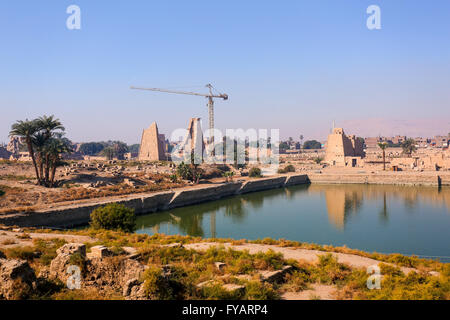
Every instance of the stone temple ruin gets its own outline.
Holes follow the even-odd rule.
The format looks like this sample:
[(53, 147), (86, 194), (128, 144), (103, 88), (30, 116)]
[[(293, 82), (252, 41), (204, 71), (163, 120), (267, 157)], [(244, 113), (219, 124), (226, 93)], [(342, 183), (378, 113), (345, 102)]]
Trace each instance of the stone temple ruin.
[(163, 134), (159, 134), (158, 129), (156, 122), (155, 122), (147, 129), (143, 130), (140, 148), (139, 153), (138, 160), (143, 161), (162, 161), (167, 160), (165, 152), (166, 149), (165, 144), (165, 137)]
[(187, 162), (190, 162), (190, 157), (193, 152), (198, 161), (201, 161), (203, 154), (205, 150), (205, 143), (201, 126), (200, 118), (191, 118), (189, 124), (188, 128), (187, 133), (180, 145), (178, 147), (179, 152), (178, 156), (183, 159)]
[(326, 152), (324, 161), (330, 165), (343, 167), (348, 166), (355, 167), (360, 165), (361, 160), (364, 156), (364, 149), (363, 142), (358, 139), (353, 135), (345, 135), (343, 128), (335, 128), (331, 134), (328, 137)]

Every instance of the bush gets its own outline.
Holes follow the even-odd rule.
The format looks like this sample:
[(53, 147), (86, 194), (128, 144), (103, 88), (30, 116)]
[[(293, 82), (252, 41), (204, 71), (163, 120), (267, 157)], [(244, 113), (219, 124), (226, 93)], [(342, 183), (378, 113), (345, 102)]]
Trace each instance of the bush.
[(321, 164), (323, 160), (323, 158), (322, 157), (318, 157), (314, 159), (314, 162), (317, 164)]
[(293, 165), (289, 165), (287, 166), (283, 169), (279, 169), (278, 172), (279, 173), (286, 173), (295, 172), (295, 167)]
[(95, 209), (91, 214), (91, 227), (95, 229), (118, 230), (126, 232), (133, 232), (136, 227), (136, 217), (133, 209), (128, 208), (121, 204), (113, 203)]
[(146, 270), (143, 276), (144, 280), (144, 290), (147, 297), (156, 300), (170, 300), (174, 298), (173, 294), (173, 290), (170, 286), (169, 280), (162, 275), (162, 270), (155, 266), (153, 266)]
[(260, 168), (254, 167), (249, 170), (249, 177), (256, 178), (262, 177), (262, 172)]
[(182, 178), (180, 179), (187, 180), (192, 180), (193, 178), (191, 170), (189, 166), (183, 162), (179, 164), (177, 168), (177, 175)]

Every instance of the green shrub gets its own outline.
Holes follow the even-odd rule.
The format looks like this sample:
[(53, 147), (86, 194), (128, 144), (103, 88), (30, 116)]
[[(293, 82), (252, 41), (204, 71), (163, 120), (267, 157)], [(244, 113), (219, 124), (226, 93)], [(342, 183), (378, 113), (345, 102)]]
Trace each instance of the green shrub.
[(257, 167), (254, 167), (249, 170), (249, 177), (256, 178), (262, 177), (262, 173), (261, 169)]
[(321, 164), (324, 159), (323, 157), (318, 157), (314, 159), (314, 162), (317, 164)]
[(271, 284), (258, 282), (254, 281), (250, 281), (247, 285), (246, 289), (246, 294), (245, 299), (248, 300), (275, 300), (279, 299), (279, 296)]
[(278, 171), (278, 173), (286, 173), (295, 172), (295, 167), (293, 165), (290, 165), (286, 166), (286, 167), (282, 169), (280, 168)]
[(192, 180), (193, 178), (193, 177), (190, 166), (183, 162), (179, 164), (176, 171), (178, 176), (182, 179), (185, 180)]
[(121, 204), (113, 203), (95, 209), (91, 214), (91, 227), (95, 229), (118, 230), (125, 232), (133, 232), (136, 227), (136, 217), (133, 209), (128, 208)]
[(144, 290), (147, 297), (151, 299), (162, 300), (169, 300), (173, 299), (173, 291), (170, 285), (168, 280), (164, 277), (160, 268), (153, 266), (146, 270), (143, 277), (144, 279)]

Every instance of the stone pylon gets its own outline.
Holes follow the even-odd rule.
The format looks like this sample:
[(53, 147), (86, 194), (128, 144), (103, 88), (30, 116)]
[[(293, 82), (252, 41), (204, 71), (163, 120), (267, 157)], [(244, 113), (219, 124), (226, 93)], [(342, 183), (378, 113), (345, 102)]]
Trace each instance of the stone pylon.
[(158, 128), (155, 121), (148, 129), (143, 130), (142, 138), (140, 147), (138, 160), (143, 161), (161, 161), (166, 160), (164, 135), (159, 135)]
[(203, 159), (203, 155), (205, 148), (205, 143), (201, 126), (200, 118), (191, 118), (189, 124), (186, 135), (180, 145), (178, 149), (181, 153), (177, 156), (187, 163), (191, 163), (191, 155), (194, 154), (194, 160), (197, 164), (201, 164)]

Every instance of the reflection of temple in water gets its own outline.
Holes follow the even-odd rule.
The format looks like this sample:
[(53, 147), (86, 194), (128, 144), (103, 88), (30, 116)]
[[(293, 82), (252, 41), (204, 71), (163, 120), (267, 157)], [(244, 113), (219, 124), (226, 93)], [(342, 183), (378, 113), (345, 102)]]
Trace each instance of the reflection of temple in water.
[(356, 214), (362, 205), (364, 199), (373, 200), (382, 200), (380, 208), (380, 218), (384, 224), (388, 221), (388, 213), (387, 198), (403, 199), (405, 207), (412, 209), (417, 206), (420, 202), (424, 202), (434, 206), (442, 206), (450, 208), (450, 188), (420, 187), (422, 188), (404, 186), (384, 185), (321, 185), (311, 184), (307, 192), (320, 193), (325, 195), (326, 202), (329, 221), (340, 230), (344, 229), (346, 223), (352, 214)]
[(325, 188), (324, 193), (325, 195), (327, 208), (329, 221), (338, 229), (343, 230), (346, 222), (351, 214), (356, 214), (361, 206), (363, 201), (363, 197), (362, 192), (352, 191), (354, 190), (349, 191), (344, 188)]

